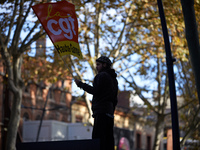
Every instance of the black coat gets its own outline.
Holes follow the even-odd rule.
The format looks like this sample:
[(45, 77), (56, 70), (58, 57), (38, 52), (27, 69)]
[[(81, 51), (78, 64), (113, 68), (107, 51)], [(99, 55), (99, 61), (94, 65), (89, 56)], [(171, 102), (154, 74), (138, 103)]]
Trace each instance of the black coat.
[(96, 75), (93, 82), (93, 86), (91, 86), (85, 83), (79, 82), (78, 86), (88, 93), (93, 94), (92, 105), (93, 116), (95, 116), (97, 114), (102, 113), (109, 114), (113, 116), (115, 108), (117, 104), (118, 85), (118, 83), (117, 78), (116, 80), (117, 75), (114, 70), (115, 69), (108, 69), (103, 71), (102, 71)]

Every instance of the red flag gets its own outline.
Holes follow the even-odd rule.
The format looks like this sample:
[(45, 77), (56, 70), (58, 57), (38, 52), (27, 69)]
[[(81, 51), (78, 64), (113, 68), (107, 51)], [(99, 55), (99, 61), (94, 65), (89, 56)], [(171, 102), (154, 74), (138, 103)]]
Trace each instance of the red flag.
[(78, 58), (82, 59), (82, 54), (79, 46), (78, 39), (78, 23), (75, 11), (75, 7), (73, 4), (66, 1), (62, 1), (60, 2), (54, 3), (50, 3), (38, 4), (34, 6), (32, 6), (32, 8), (37, 16), (43, 27), (47, 33), (54, 45), (61, 57), (68, 54), (71, 54), (78, 57)]

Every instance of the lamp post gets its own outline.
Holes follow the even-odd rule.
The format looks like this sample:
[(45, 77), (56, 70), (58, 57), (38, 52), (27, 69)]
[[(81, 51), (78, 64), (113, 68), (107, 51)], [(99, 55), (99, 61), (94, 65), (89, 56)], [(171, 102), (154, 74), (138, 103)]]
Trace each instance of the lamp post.
[(173, 150), (180, 150), (180, 139), (178, 115), (177, 104), (176, 93), (174, 77), (173, 64), (173, 62), (176, 60), (172, 58), (171, 50), (170, 46), (168, 32), (165, 17), (163, 7), (162, 0), (157, 0), (158, 4), (159, 11), (160, 15), (161, 22), (163, 34), (165, 44), (166, 58), (168, 74), (169, 84), (170, 93), (171, 111), (172, 126), (173, 140)]

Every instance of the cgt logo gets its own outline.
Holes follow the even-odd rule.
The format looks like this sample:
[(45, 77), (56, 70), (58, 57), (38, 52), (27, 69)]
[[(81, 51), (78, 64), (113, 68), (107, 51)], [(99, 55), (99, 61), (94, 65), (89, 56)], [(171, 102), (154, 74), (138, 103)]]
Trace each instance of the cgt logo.
[[(47, 23), (47, 27), (51, 33), (55, 35), (59, 35), (63, 32), (65, 33), (64, 36), (68, 39), (73, 39), (73, 34), (76, 35), (76, 33), (74, 27), (74, 19), (70, 17), (66, 18), (60, 18), (58, 22), (56, 20), (52, 19), (50, 19)], [(57, 31), (53, 28), (52, 24), (59, 24), (60, 29), (57, 30)], [(66, 26), (64, 26), (64, 22), (67, 26), (67, 29)]]
[(39, 4), (32, 6), (31, 6), (36, 15), (41, 23), (47, 34), (49, 36), (55, 47), (61, 56), (65, 56), (66, 55), (71, 54), (79, 58), (80, 59), (82, 59), (82, 55), (78, 41), (78, 22), (75, 11), (75, 5), (66, 1), (59, 1), (61, 2), (51, 3), (47, 3)]
[[(46, 19), (47, 20), (48, 18), (52, 18), (57, 16), (58, 17), (62, 17), (57, 21), (53, 19), (48, 20), (47, 25), (47, 27), (51, 33), (55, 35), (59, 35), (63, 32), (65, 33), (64, 36), (68, 39), (73, 39), (73, 34), (76, 35), (75, 27), (74, 22), (75, 21), (71, 16), (70, 14), (67, 14), (67, 16), (63, 16), (59, 13), (61, 12), (56, 12), (52, 14), (52, 6), (51, 3), (48, 7), (48, 13)], [(53, 28), (53, 24), (57, 25), (58, 23), (60, 28), (61, 29), (56, 30)]]

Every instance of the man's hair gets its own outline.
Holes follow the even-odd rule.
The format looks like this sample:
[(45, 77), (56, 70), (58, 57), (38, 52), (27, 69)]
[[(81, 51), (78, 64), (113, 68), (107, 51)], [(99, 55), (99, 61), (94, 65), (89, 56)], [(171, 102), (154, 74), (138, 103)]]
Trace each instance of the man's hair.
[(102, 56), (97, 59), (96, 60), (97, 62), (106, 63), (108, 67), (111, 67), (112, 63), (110, 59), (109, 58), (105, 56)]

